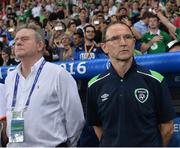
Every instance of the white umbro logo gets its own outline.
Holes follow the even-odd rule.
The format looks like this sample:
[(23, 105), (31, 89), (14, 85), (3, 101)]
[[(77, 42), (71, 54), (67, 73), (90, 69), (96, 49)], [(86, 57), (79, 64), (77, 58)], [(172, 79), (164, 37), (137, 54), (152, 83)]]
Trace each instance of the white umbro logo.
[(108, 98), (109, 96), (109, 94), (104, 94), (101, 96), (102, 100), (103, 101), (105, 101), (110, 98)]

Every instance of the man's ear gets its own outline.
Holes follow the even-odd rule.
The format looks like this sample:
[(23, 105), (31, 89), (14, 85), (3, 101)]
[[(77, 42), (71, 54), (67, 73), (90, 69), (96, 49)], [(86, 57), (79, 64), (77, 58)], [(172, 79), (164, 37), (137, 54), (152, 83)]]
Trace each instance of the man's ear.
[(38, 51), (42, 51), (43, 50), (45, 46), (44, 42), (40, 41), (38, 45), (39, 49), (38, 47)]
[(104, 53), (108, 54), (108, 49), (106, 43), (101, 43), (101, 47), (104, 52)]

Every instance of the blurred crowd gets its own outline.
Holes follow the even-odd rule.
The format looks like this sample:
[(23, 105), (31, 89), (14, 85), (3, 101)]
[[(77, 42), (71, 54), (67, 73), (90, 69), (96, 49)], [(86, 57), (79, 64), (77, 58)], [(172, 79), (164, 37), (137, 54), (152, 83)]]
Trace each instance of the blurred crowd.
[[(39, 30), (40, 30), (45, 39), (44, 57), (48, 61), (56, 61), (79, 60), (102, 58), (106, 58), (106, 56), (101, 48), (103, 30), (110, 24), (118, 21), (122, 21), (130, 27), (136, 39), (136, 43), (134, 51), (134, 55), (149, 54), (168, 52), (174, 44), (180, 46), (180, 42), (175, 42), (176, 36), (170, 32), (166, 26), (161, 23), (161, 21), (156, 14), (155, 8), (158, 8), (167, 19), (178, 28), (180, 28), (180, 0), (2, 0), (0, 7), (1, 11), (0, 16), (0, 66), (17, 65), (20, 61), (15, 56), (13, 50), (14, 42), (14, 37), (17, 27), (23, 24), (32, 24)], [(170, 46), (166, 46), (170, 43)]]

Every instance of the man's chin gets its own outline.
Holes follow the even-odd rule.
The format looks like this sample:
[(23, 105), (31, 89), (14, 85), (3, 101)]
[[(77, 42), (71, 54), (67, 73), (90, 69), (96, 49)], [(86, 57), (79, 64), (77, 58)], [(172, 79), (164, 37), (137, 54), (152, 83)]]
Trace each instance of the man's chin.
[(15, 56), (19, 59), (20, 59), (25, 56), (22, 54), (16, 54)]
[(128, 61), (133, 57), (128, 55), (126, 56), (125, 54), (124, 56), (118, 57), (117, 60), (120, 61)]

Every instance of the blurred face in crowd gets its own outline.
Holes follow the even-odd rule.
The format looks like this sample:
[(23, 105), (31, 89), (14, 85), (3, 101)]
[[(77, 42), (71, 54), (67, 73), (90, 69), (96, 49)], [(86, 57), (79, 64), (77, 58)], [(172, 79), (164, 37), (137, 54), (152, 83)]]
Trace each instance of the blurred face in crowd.
[(103, 10), (103, 9), (102, 5), (99, 5), (98, 8), (98, 10), (102, 12)]
[(104, 13), (108, 13), (109, 9), (108, 5), (106, 5), (103, 7), (103, 11)]
[(109, 7), (112, 7), (114, 4), (114, 0), (109, 0)]
[(101, 5), (104, 6), (108, 3), (107, 2), (106, 0), (101, 0)]
[(73, 6), (72, 9), (73, 13), (79, 13), (79, 7), (77, 6)]
[(149, 28), (152, 29), (157, 29), (159, 24), (158, 18), (154, 17), (150, 18), (149, 17), (149, 21), (148, 25), (149, 23)]
[(119, 8), (117, 12), (116, 11), (116, 15), (119, 17), (120, 16), (127, 16), (127, 12), (126, 8), (122, 7), (123, 8)]
[(3, 61), (7, 61), (5, 60), (10, 58), (8, 54), (6, 52), (2, 51), (1, 54)]
[(90, 8), (91, 10), (95, 10), (96, 8), (95, 4), (93, 2), (91, 5), (90, 3)]
[(58, 37), (59, 36), (66, 31), (63, 24), (61, 22), (57, 22), (55, 26), (54, 27), (55, 33), (54, 37)]
[(80, 13), (80, 17), (87, 17), (87, 13), (86, 10), (82, 9)]
[(74, 44), (77, 46), (81, 44), (81, 39), (80, 35), (76, 34), (73, 36), (74, 42)]
[(169, 0), (166, 4), (166, 11), (169, 12), (172, 10), (174, 6), (173, 7), (173, 2), (172, 4)]
[(104, 22), (104, 16), (103, 15), (99, 15), (98, 17), (97, 15), (97, 18), (101, 24), (102, 23)]
[(94, 3), (94, 0), (89, 0), (89, 4), (90, 4)]
[(75, 12), (78, 13), (80, 12), (80, 9), (77, 5), (75, 8)]
[(15, 51), (15, 55), (20, 59), (29, 58), (33, 58), (40, 55), (41, 53), (42, 55), (42, 52), (44, 44), (43, 45), (42, 41), (37, 41), (37, 39), (35, 35), (35, 31), (31, 29), (22, 29), (16, 33), (15, 40), (15, 45), (14, 47)]
[(95, 32), (94, 28), (90, 27), (87, 27), (85, 31), (85, 39), (93, 41), (91, 40), (94, 40), (95, 34)]
[(113, 23), (117, 22), (117, 18), (116, 15), (112, 15), (114, 16), (111, 16), (111, 22)]
[(56, 37), (58, 38), (54, 38), (53, 44), (54, 42), (55, 47), (60, 47), (61, 45), (61, 36)]
[(14, 23), (13, 19), (9, 19), (9, 25), (10, 27), (14, 27), (15, 25), (15, 21)]
[(106, 40), (104, 44), (103, 45), (103, 49), (105, 53), (107, 53), (111, 61), (127, 61), (133, 57), (133, 51), (135, 43), (135, 41), (132, 33), (128, 27), (126, 25), (122, 24), (115, 24), (111, 26), (110, 26), (107, 31), (106, 34)]
[(70, 39), (67, 35), (63, 35), (61, 41), (63, 46), (65, 46), (65, 47), (70, 45)]
[(7, 14), (11, 14), (12, 12), (12, 8), (8, 8), (7, 10)]
[(132, 7), (133, 10), (138, 10), (139, 8), (139, 3), (137, 2), (133, 2)]
[(76, 24), (74, 23), (72, 23), (69, 28), (69, 30), (73, 33), (75, 33), (77, 31)]
[(80, 15), (80, 17), (79, 17), (81, 21), (81, 22), (85, 22), (87, 17), (87, 12), (85, 10), (81, 10)]

